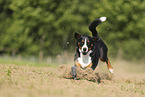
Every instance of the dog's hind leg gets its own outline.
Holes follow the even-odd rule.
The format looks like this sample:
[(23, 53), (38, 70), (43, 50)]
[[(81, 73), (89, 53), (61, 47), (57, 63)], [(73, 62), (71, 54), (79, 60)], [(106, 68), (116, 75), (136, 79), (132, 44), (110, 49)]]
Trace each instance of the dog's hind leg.
[(111, 73), (113, 73), (113, 66), (112, 68), (110, 61), (108, 60), (110, 59), (106, 60), (107, 65), (110, 72)]
[(107, 59), (105, 62), (101, 57), (100, 60), (107, 63), (107, 66), (111, 74), (112, 72), (113, 74), (113, 67), (112, 67), (110, 62), (108, 58)]
[(113, 74), (113, 67), (112, 67), (110, 62), (107, 56), (107, 51), (108, 51), (107, 47), (103, 42), (102, 46), (103, 45), (100, 49), (100, 60), (107, 63), (108, 68), (111, 74), (112, 72)]

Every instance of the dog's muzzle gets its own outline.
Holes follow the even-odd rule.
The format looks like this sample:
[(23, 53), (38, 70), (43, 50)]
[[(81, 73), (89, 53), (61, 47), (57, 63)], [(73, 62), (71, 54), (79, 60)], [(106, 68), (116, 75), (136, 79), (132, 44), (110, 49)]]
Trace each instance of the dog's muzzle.
[(86, 55), (88, 52), (88, 48), (87, 47), (83, 47), (82, 50), (83, 55)]

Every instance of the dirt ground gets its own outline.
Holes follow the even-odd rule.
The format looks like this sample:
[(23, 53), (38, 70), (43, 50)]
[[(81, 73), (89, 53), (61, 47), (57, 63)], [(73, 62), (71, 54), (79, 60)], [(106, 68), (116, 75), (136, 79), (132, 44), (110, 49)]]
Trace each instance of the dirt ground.
[[(70, 74), (70, 65), (61, 65), (56, 68), (46, 67), (21, 66), (16, 65), (12, 64), (0, 64), (0, 97), (89, 97), (98, 97), (96, 96), (103, 97), (145, 97), (145, 64), (131, 64), (127, 62), (122, 61), (120, 62), (115, 62), (113, 63), (114, 71), (114, 75), (110, 74), (105, 63), (99, 63), (99, 65), (96, 70), (97, 71), (92, 71), (89, 69), (84, 70), (80, 72), (80, 79), (78, 80), (73, 80)], [(97, 82), (99, 78), (100, 82)]]

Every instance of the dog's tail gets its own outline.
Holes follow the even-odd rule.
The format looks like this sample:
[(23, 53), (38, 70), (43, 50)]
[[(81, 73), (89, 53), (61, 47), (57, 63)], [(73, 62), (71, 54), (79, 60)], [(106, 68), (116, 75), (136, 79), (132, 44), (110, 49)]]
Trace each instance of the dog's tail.
[(96, 29), (97, 26), (102, 22), (106, 21), (106, 17), (100, 17), (100, 18), (95, 20), (89, 25), (89, 29), (92, 33), (92, 36), (99, 37), (98, 33)]

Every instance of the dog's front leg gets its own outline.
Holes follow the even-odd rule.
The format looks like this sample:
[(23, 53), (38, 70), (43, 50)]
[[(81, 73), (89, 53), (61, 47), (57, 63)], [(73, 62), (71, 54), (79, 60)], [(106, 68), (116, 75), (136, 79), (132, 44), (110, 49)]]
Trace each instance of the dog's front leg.
[(77, 72), (76, 68), (81, 68), (81, 64), (79, 62), (78, 63), (76, 59), (75, 64), (75, 65), (71, 67), (71, 73), (75, 80), (77, 79)]
[(71, 73), (74, 78), (75, 81), (77, 78), (76, 66), (72, 66), (71, 69)]

